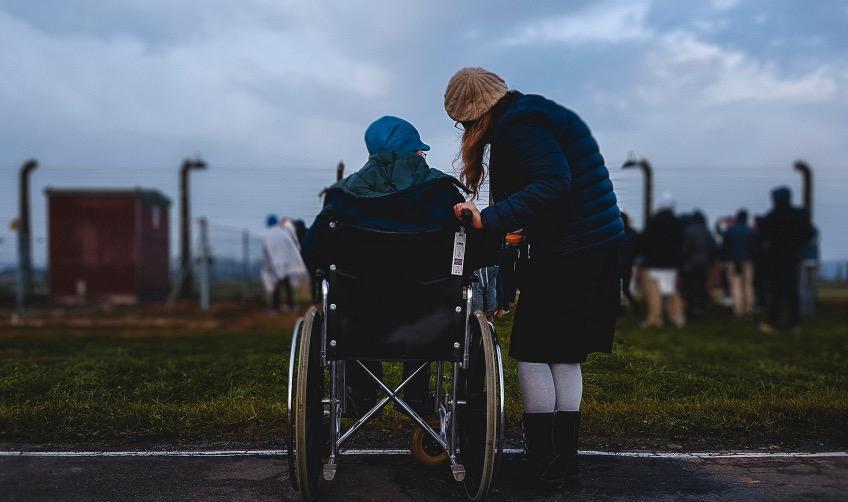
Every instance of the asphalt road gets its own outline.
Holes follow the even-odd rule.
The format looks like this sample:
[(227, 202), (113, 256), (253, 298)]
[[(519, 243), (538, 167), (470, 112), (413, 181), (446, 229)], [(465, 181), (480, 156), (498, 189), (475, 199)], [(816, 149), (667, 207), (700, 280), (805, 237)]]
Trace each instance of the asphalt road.
[[(0, 456), (0, 501), (70, 500), (77, 501), (180, 500), (273, 501), (298, 499), (289, 482), (285, 458), (264, 456), (210, 457), (44, 457)], [(501, 501), (536, 500), (696, 500), (703, 501), (846, 500), (848, 492), (848, 456), (808, 458), (744, 458), (684, 459), (585, 456), (581, 458), (583, 487), (558, 494), (532, 493), (515, 485), (515, 457), (507, 458), (488, 500)], [(344, 457), (335, 480), (322, 486), (322, 500), (370, 501), (379, 500), (406, 501), (463, 500), (462, 490), (450, 477), (447, 467), (423, 468), (409, 456)]]

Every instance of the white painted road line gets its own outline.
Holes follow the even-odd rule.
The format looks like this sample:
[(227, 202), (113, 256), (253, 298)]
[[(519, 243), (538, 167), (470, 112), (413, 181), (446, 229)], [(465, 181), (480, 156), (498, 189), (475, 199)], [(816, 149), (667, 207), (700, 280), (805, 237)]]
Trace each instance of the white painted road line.
[(0, 457), (16, 456), (29, 457), (226, 457), (249, 456), (279, 456), (288, 454), (286, 450), (200, 450), (196, 451), (190, 450), (153, 450), (151, 451), (0, 451)]
[[(0, 457), (227, 457), (250, 456), (287, 456), (287, 450), (259, 449), (257, 450), (187, 450), (137, 451), (0, 451)], [(694, 452), (690, 453), (625, 451), (620, 452), (608, 451), (580, 451), (581, 456), (600, 456), (669, 459), (711, 459), (734, 458), (810, 458), (833, 457), (848, 457), (848, 452), (751, 452), (747, 451), (737, 452)], [(348, 455), (410, 455), (409, 449), (350, 449), (343, 452)], [(506, 448), (504, 454), (522, 454), (524, 449)]]
[(832, 457), (848, 457), (848, 452), (767, 452), (751, 451), (729, 452), (694, 452), (690, 453), (670, 452), (630, 452), (580, 451), (580, 455), (591, 456), (603, 456), (626, 457), (649, 458), (688, 459), (742, 458), (809, 458)]

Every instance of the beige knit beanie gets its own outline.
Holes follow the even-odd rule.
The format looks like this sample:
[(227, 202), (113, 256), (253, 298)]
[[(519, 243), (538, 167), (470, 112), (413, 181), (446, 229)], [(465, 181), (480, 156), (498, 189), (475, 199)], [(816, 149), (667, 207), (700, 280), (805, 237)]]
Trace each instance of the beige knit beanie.
[(446, 88), (444, 104), (447, 113), (454, 121), (463, 122), (477, 120), (495, 105), (507, 92), (507, 86), (504, 80), (496, 74), (485, 69), (477, 67), (460, 69), (450, 80)]

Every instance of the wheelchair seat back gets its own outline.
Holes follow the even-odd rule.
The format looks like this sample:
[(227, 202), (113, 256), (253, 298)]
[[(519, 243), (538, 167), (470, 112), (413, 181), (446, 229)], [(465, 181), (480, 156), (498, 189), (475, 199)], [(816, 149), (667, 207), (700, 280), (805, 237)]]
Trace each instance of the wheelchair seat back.
[(332, 359), (410, 360), (461, 360), (466, 312), (464, 293), (465, 276), (451, 274), (455, 232), (442, 230), (416, 233), (384, 232), (337, 224), (333, 231), (332, 248), (329, 254), (331, 266), (327, 274), (329, 285), (327, 307), (327, 358)]

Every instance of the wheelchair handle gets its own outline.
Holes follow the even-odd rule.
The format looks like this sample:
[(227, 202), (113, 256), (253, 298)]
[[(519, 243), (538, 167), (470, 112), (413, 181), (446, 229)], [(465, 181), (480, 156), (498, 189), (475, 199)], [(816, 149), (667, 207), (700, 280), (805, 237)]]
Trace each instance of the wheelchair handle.
[(505, 239), (505, 244), (508, 246), (517, 246), (523, 243), (525, 237), (523, 231), (519, 230), (520, 231), (513, 232), (506, 234)]
[(473, 212), (469, 209), (462, 209), (460, 217), (461, 225), (467, 229), (470, 229), (472, 224), (473, 218)]

